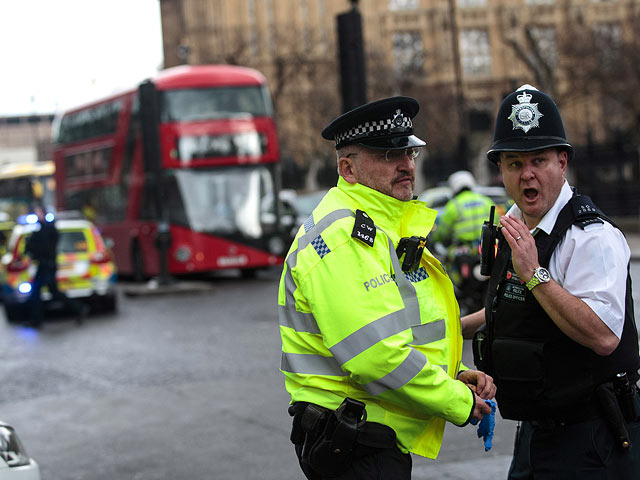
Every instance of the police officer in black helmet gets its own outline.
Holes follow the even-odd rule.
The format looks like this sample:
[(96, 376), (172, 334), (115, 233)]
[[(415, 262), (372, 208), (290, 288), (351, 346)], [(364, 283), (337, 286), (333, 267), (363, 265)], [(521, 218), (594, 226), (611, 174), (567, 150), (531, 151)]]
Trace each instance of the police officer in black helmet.
[(474, 335), (474, 358), (478, 367), (493, 376), (498, 389), (496, 397), (502, 418), (518, 420), (519, 425), (509, 479), (574, 478), (640, 479), (640, 400), (636, 386), (640, 364), (629, 273), (630, 250), (622, 233), (586, 196), (578, 194), (565, 179), (567, 164), (573, 157), (573, 148), (567, 141), (560, 113), (550, 97), (529, 85), (524, 85), (504, 99), (497, 114), (494, 141), (486, 156), (499, 168), (505, 187), (516, 204), (500, 219), (501, 226), (495, 234), (498, 242), (498, 254), (489, 258), (491, 277), (484, 309), (462, 318), (463, 333), (467, 339)]

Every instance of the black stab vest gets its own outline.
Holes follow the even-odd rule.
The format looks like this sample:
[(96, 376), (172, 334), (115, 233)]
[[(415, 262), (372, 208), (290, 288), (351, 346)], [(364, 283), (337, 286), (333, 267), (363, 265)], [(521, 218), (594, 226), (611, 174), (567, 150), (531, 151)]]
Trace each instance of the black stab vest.
[[(592, 403), (595, 387), (621, 372), (627, 372), (633, 381), (637, 381), (640, 362), (638, 350), (638, 336), (634, 318), (631, 279), (628, 265), (627, 274), (624, 326), (620, 343), (614, 352), (607, 356), (600, 356), (566, 336), (553, 322), (515, 273), (511, 260), (511, 251), (506, 241), (501, 240), (485, 299), (486, 325), (482, 346), (474, 345), (474, 358), (478, 347), (482, 352), (482, 361), (475, 363), (493, 377), (498, 388), (496, 397), (502, 417), (515, 420), (566, 419)], [(594, 223), (612, 222), (595, 207), (588, 196), (575, 194), (560, 213), (550, 235), (539, 230), (535, 237), (540, 265), (547, 268), (552, 254), (558, 243), (574, 223), (582, 228)]]

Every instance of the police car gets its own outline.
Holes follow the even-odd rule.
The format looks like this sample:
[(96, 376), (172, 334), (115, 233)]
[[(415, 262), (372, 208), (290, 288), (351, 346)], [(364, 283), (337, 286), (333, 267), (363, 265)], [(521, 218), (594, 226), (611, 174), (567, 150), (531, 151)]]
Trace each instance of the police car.
[(40, 480), (40, 473), (38, 463), (28, 455), (19, 437), (12, 426), (0, 421), (0, 480)]
[(6, 246), (11, 232), (15, 224), (10, 218), (6, 212), (0, 212), (0, 255), (3, 255), (6, 251)]
[[(110, 251), (94, 224), (76, 214), (65, 215), (63, 211), (56, 219), (56, 227), (59, 233), (57, 261), (57, 287), (69, 297), (80, 300), (93, 306), (109, 311), (115, 310), (117, 306), (116, 281), (117, 270)], [(24, 253), (27, 239), (38, 227), (36, 215), (28, 215), (20, 218), (11, 233), (6, 252), (2, 257), (0, 271), (0, 284), (6, 317), (9, 323), (27, 319), (33, 279), (37, 269), (37, 263), (33, 261)], [(52, 296), (44, 286), (41, 293), (43, 300), (49, 309), (62, 307), (51, 301)]]

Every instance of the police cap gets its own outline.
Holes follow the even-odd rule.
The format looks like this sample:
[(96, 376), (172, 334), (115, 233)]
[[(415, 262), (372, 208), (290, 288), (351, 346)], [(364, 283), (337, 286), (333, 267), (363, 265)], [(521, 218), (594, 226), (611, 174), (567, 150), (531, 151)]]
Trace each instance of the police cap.
[(558, 147), (567, 151), (569, 161), (573, 156), (573, 148), (567, 141), (560, 113), (554, 101), (546, 94), (529, 85), (525, 84), (507, 96), (501, 104), (496, 120), (493, 145), (487, 153), (488, 159), (494, 163), (498, 162), (500, 152), (529, 152), (554, 147)]
[(426, 143), (414, 135), (412, 119), (419, 112), (419, 104), (416, 99), (404, 96), (396, 96), (375, 101), (355, 108), (341, 115), (327, 125), (322, 132), (322, 137), (328, 140), (334, 140), (336, 149), (352, 144), (358, 144), (373, 149), (391, 150), (425, 146)]

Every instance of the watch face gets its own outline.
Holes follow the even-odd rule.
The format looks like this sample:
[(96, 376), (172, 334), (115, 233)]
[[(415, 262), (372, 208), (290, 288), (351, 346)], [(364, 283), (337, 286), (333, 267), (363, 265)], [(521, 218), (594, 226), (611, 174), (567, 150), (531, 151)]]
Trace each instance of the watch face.
[(548, 270), (543, 268), (539, 268), (536, 272), (536, 275), (542, 283), (547, 282), (550, 280), (550, 275)]

